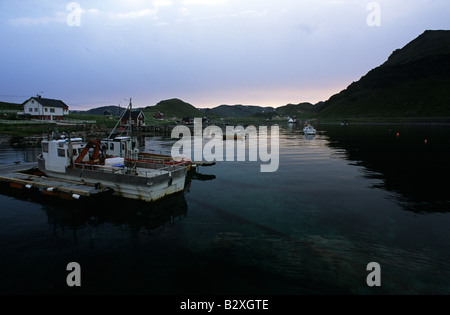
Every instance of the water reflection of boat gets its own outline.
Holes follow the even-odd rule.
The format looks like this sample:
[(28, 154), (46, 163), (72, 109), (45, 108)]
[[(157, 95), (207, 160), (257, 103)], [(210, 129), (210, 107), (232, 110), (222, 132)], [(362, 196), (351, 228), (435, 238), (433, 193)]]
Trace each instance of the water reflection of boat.
[(302, 137), (306, 140), (309, 141), (314, 140), (316, 135), (314, 134), (306, 134)]
[(115, 196), (98, 195), (88, 199), (81, 199), (77, 202), (68, 202), (64, 199), (56, 198), (31, 190), (20, 190), (14, 189), (7, 185), (0, 183), (1, 193), (16, 199), (30, 201), (41, 205), (47, 214), (48, 218), (48, 222), (56, 228), (63, 230), (67, 228), (75, 230), (83, 229), (87, 226), (96, 226), (106, 223), (111, 223), (122, 226), (127, 226), (135, 232), (145, 230), (152, 231), (180, 219), (184, 218), (188, 210), (188, 207), (184, 193), (173, 194), (170, 198), (165, 198), (149, 204), (148, 202), (137, 200), (127, 199)]
[(204, 174), (200, 173), (198, 170), (198, 168), (195, 168), (194, 170), (188, 173), (188, 180), (192, 180), (207, 181), (216, 179), (216, 175)]
[(187, 203), (183, 194), (178, 194), (169, 198), (163, 199), (149, 205), (148, 203), (136, 200), (126, 200), (121, 198), (113, 197), (96, 199), (81, 207), (75, 203), (71, 208), (66, 202), (62, 208), (55, 198), (56, 203), (43, 202), (43, 207), (48, 217), (48, 222), (54, 226), (56, 234), (58, 229), (64, 230), (68, 228), (75, 230), (83, 229), (87, 226), (94, 227), (102, 224), (109, 223), (120, 226), (125, 227), (133, 233), (154, 231), (174, 222), (182, 219), (186, 216), (188, 209)]

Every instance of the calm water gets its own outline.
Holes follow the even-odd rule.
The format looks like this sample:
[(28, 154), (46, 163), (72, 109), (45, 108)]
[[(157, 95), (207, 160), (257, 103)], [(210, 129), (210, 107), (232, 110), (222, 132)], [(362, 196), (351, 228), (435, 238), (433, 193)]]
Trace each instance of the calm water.
[[(121, 200), (97, 200), (88, 206), (64, 201), (45, 200), (41, 197), (11, 194), (3, 187), (0, 197), (0, 293), (13, 293), (176, 294), (269, 294), (282, 295), (315, 294), (450, 294), (450, 126), (330, 126), (316, 126), (320, 134), (306, 139), (297, 128), (281, 128), (280, 167), (276, 173), (259, 173), (260, 162), (221, 162), (212, 167), (203, 167), (192, 179), (185, 193), (151, 205)], [(0, 166), (17, 161), (34, 161), (38, 150), (0, 147)], [(66, 286), (67, 264), (73, 261), (80, 263), (82, 271), (82, 288), (73, 289)], [(368, 288), (366, 264), (377, 261), (381, 266), (382, 287)], [(173, 139), (149, 138), (146, 143), (154, 149), (170, 149)]]

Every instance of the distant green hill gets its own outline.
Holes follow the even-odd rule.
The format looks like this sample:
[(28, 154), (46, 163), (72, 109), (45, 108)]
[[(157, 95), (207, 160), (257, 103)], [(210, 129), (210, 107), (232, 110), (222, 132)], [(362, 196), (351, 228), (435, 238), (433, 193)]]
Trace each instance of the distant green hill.
[(296, 117), (301, 119), (306, 118), (310, 118), (316, 116), (318, 111), (321, 107), (321, 104), (314, 105), (310, 103), (306, 103), (294, 104), (288, 104), (284, 106), (280, 106), (273, 111), (264, 113), (259, 113), (252, 115), (252, 117), (259, 118), (271, 119), (278, 116), (281, 117)]
[(203, 112), (196, 108), (192, 105), (181, 100), (176, 98), (174, 99), (164, 100), (160, 102), (154, 106), (149, 106), (143, 109), (144, 114), (148, 117), (154, 117), (155, 114), (159, 112), (163, 114), (165, 118), (166, 117), (175, 117), (179, 118), (188, 117), (204, 117), (205, 115)]
[(220, 105), (220, 106), (210, 109), (205, 110), (205, 115), (208, 116), (214, 115), (219, 117), (230, 118), (236, 118), (249, 117), (256, 114), (272, 113), (276, 110), (272, 107), (266, 107), (247, 105)]
[(308, 115), (315, 114), (319, 108), (319, 106), (318, 105), (314, 105), (310, 103), (302, 103), (298, 104), (290, 104), (276, 108), (276, 115), (281, 116), (303, 116)]
[(0, 102), (0, 110), (15, 110), (19, 111), (23, 110), (23, 108), (21, 104), (12, 103), (6, 102)]
[(84, 112), (83, 113), (90, 115), (107, 115), (120, 116), (126, 109), (126, 108), (113, 105), (109, 106), (105, 106), (91, 109)]
[(333, 96), (324, 103), (320, 112), (321, 117), (430, 117), (450, 117), (450, 31), (427, 31), (401, 49), (396, 49), (384, 64), (370, 71), (357, 82), (352, 83), (348, 88)]

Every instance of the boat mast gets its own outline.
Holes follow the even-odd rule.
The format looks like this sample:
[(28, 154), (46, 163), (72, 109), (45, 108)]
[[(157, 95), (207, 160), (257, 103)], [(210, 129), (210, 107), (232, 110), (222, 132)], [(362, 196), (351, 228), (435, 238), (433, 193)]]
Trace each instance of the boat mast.
[(132, 135), (132, 98), (130, 98), (129, 107), (129, 115), (128, 126), (127, 135)]
[[(129, 109), (129, 119), (131, 119), (132, 99), (133, 98), (130, 98), (130, 102), (128, 107), (127, 108), (120, 116), (115, 126), (109, 135), (107, 139), (111, 139), (112, 136), (116, 130), (118, 126), (121, 122), (123, 118)], [(123, 132), (122, 130), (122, 132), (121, 135)], [(129, 121), (130, 123), (130, 120)]]

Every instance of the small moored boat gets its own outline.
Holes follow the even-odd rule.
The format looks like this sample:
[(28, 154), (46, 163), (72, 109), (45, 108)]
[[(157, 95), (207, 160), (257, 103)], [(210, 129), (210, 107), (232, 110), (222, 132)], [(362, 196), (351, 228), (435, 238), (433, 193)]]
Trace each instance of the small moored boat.
[(305, 124), (304, 128), (303, 129), (303, 133), (306, 135), (315, 135), (316, 133), (316, 129), (315, 131), (314, 127), (309, 124)]

